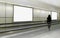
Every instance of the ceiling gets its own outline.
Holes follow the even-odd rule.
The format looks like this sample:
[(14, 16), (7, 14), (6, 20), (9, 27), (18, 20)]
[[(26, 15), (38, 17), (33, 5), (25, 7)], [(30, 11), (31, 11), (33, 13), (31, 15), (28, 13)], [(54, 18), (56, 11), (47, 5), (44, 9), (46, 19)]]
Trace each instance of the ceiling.
[(20, 1), (26, 2), (27, 1), (36, 1), (37, 3), (40, 2), (46, 3), (52, 5), (59, 7), (60, 7), (60, 0), (4, 0), (0, 0), (1, 1), (13, 2), (14, 1), (16, 2), (17, 1), (19, 2)]
[(38, 0), (38, 1), (46, 3), (52, 5), (59, 7), (60, 7), (60, 0)]

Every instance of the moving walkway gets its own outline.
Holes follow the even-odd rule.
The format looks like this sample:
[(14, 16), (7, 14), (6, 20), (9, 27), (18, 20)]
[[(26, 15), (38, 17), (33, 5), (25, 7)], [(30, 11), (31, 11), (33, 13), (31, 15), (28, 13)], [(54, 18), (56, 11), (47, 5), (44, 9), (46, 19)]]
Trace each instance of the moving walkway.
[[(10, 23), (0, 24), (0, 31), (1, 33), (6, 32), (19, 30), (23, 30), (36, 27), (42, 27), (47, 26), (46, 20), (45, 22), (41, 21), (43, 22), (39, 21), (30, 21), (28, 22), (18, 22)], [(60, 22), (57, 21), (53, 21), (52, 24), (58, 24)]]

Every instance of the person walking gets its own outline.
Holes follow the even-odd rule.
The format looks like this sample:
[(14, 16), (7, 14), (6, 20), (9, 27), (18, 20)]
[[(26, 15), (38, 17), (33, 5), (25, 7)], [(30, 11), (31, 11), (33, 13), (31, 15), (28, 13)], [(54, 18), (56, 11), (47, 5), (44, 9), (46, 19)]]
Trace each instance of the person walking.
[(47, 20), (48, 28), (50, 32), (51, 24), (51, 15), (48, 15)]

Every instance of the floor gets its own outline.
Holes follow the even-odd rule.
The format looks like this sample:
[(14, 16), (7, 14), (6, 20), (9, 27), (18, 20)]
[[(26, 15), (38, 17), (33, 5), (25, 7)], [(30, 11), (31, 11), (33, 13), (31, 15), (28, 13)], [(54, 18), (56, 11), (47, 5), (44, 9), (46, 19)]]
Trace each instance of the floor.
[[(60, 24), (55, 24), (57, 25), (52, 25), (51, 27), (51, 31), (48, 30), (47, 26), (45, 27), (39, 28), (32, 30), (27, 31), (19, 33), (16, 33), (8, 35), (2, 36), (0, 38), (60, 38)], [(9, 33), (14, 33), (12, 32), (11, 32)]]

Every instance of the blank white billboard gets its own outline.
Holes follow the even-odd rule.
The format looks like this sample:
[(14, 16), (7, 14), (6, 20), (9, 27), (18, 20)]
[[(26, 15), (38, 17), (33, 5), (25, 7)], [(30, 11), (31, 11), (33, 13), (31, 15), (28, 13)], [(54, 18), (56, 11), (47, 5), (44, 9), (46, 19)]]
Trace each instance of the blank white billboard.
[(16, 22), (20, 21), (18, 22), (23, 21), (32, 21), (32, 8), (21, 7), (19, 6), (14, 6), (14, 22)]
[(52, 20), (57, 20), (57, 12), (52, 12)]

